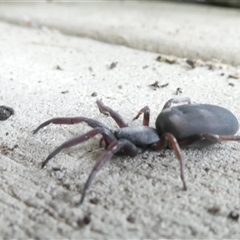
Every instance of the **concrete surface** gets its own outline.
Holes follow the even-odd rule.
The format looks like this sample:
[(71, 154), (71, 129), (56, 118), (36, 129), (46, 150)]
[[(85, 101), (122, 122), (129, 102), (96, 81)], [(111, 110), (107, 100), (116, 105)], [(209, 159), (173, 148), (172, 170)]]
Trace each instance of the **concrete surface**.
[[(0, 237), (7, 239), (131, 239), (161, 239), (165, 238), (178, 239), (238, 239), (240, 235), (239, 221), (228, 218), (230, 211), (239, 214), (240, 210), (239, 175), (240, 163), (239, 158), (240, 144), (235, 142), (219, 144), (208, 149), (182, 151), (186, 163), (185, 172), (188, 190), (183, 192), (179, 174), (179, 165), (172, 151), (147, 152), (132, 159), (128, 157), (116, 157), (99, 172), (87, 194), (86, 200), (82, 206), (76, 206), (81, 194), (82, 188), (96, 160), (103, 150), (98, 146), (100, 137), (96, 137), (83, 144), (61, 152), (42, 170), (39, 165), (52, 150), (66, 140), (90, 130), (85, 124), (70, 126), (49, 125), (34, 136), (31, 132), (42, 122), (55, 116), (86, 116), (98, 119), (115, 129), (116, 123), (98, 112), (95, 102), (97, 98), (121, 113), (130, 125), (141, 125), (141, 119), (134, 122), (131, 120), (143, 106), (148, 105), (151, 109), (151, 127), (166, 100), (175, 97), (190, 96), (194, 102), (218, 104), (229, 109), (240, 119), (239, 105), (240, 87), (240, 80), (228, 76), (235, 76), (240, 69), (214, 62), (197, 62), (194, 69), (183, 59), (164, 57), (156, 61), (159, 54), (147, 52), (84, 38), (65, 35), (52, 28), (27, 28), (10, 24), (2, 21), (0, 25), (0, 55), (0, 104), (14, 108), (16, 114), (1, 123), (0, 171)], [(13, 4), (10, 11), (16, 14), (16, 22), (25, 9), (31, 9), (30, 5), (17, 5)], [(48, 13), (39, 11), (33, 5), (32, 12), (40, 16)], [(149, 86), (157, 81), (166, 87), (154, 88)], [(6, 9), (9, 5), (0, 4), (0, 15), (3, 20), (2, 9)], [(116, 68), (108, 69), (113, 62), (117, 62)], [(140, 14), (141, 6), (135, 9), (136, 14)], [(99, 10), (99, 18), (105, 15)], [(182, 92), (176, 95), (178, 87)], [(71, 4), (65, 10), (69, 7), (73, 16)], [(93, 203), (97, 197), (98, 203)], [(233, 39), (232, 45), (237, 44)], [(69, 28), (73, 27), (69, 21)], [(208, 9), (214, 12), (215, 8)], [(134, 20), (131, 24), (138, 23)], [(204, 28), (202, 24), (199, 29)]]
[(110, 1), (93, 2), (83, 1), (79, 4), (75, 3), (63, 3), (55, 4), (51, 2), (33, 5), (25, 3), (12, 4), (2, 4), (0, 8), (0, 19), (19, 24), (37, 27), (47, 26), (75, 36), (88, 37), (106, 42), (128, 46), (133, 48), (177, 56), (196, 59), (200, 58), (204, 60), (218, 59), (225, 63), (231, 64), (236, 66), (240, 66), (240, 46), (239, 42), (240, 36), (240, 15), (238, 9), (228, 9), (217, 7), (203, 6), (191, 4), (177, 4), (157, 1), (153, 2), (145, 1)]

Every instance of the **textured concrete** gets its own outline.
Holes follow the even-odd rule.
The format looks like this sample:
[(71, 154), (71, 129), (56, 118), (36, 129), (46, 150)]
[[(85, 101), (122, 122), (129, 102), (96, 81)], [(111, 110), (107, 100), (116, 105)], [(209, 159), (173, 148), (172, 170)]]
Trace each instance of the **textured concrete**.
[[(95, 118), (105, 123), (113, 129), (117, 128), (116, 122), (98, 112), (95, 102), (98, 98), (119, 112), (130, 125), (142, 125), (142, 120), (131, 120), (143, 106), (149, 105), (151, 112), (151, 127), (164, 104), (169, 98), (189, 96), (194, 102), (211, 103), (228, 108), (240, 119), (239, 105), (240, 81), (229, 76), (237, 76), (238, 68), (213, 62), (198, 61), (193, 69), (184, 59), (163, 56), (157, 61), (158, 54), (131, 49), (124, 46), (111, 45), (90, 39), (64, 35), (53, 29), (44, 27), (36, 28), (26, 28), (0, 22), (0, 52), (0, 104), (14, 108), (15, 114), (5, 121), (1, 121), (0, 141), (0, 237), (7, 239), (58, 239), (62, 238), (81, 239), (158, 239), (162, 238), (193, 239), (238, 239), (240, 235), (239, 222), (228, 217), (229, 212), (240, 213), (239, 155), (240, 144), (235, 142), (219, 144), (208, 149), (182, 151), (186, 163), (185, 172), (188, 190), (183, 192), (179, 174), (179, 165), (171, 149), (160, 152), (147, 152), (132, 159), (128, 157), (115, 157), (99, 172), (89, 190), (83, 206), (75, 206), (80, 198), (83, 186), (96, 160), (104, 151), (99, 146), (99, 137), (94, 138), (85, 143), (61, 152), (42, 170), (39, 165), (52, 150), (66, 140), (85, 132), (91, 129), (84, 124), (69, 126), (50, 125), (33, 136), (32, 131), (45, 120), (59, 116), (86, 116)], [(12, 12), (20, 14), (24, 12), (24, 4), (19, 11), (12, 5)], [(118, 62), (114, 69), (109, 69), (113, 62)], [(157, 80), (160, 87), (151, 87)], [(7, 6), (0, 5), (1, 10)]]
[(41, 27), (46, 26), (52, 28), (56, 28), (68, 34), (77, 35), (83, 37), (88, 37), (106, 42), (128, 46), (133, 48), (177, 56), (196, 59), (200, 58), (204, 60), (218, 59), (225, 63), (232, 64), (236, 66), (240, 66), (240, 46), (239, 42), (240, 36), (240, 15), (238, 9), (226, 9), (218, 7), (205, 6), (190, 4), (177, 4), (157, 1), (153, 2), (144, 1), (140, 2), (135, 1), (91, 2), (83, 1), (79, 4), (62, 3), (56, 4), (52, 2), (32, 5), (27, 3), (11, 4), (2, 4), (0, 8), (0, 19), (29, 26)]

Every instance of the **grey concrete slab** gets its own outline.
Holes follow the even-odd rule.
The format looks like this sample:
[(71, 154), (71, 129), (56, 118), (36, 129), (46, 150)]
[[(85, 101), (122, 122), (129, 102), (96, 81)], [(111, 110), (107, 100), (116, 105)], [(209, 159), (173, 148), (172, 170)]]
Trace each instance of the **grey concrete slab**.
[[(235, 142), (219, 144), (208, 149), (198, 150), (182, 150), (186, 164), (185, 171), (188, 190), (183, 192), (179, 174), (179, 165), (171, 149), (160, 152), (147, 152), (132, 159), (128, 157), (116, 157), (99, 172), (87, 194), (86, 200), (82, 206), (77, 206), (83, 186), (94, 164), (103, 151), (99, 146), (99, 136), (83, 144), (60, 152), (42, 171), (40, 164), (50, 152), (63, 142), (89, 130), (85, 124), (70, 126), (49, 125), (34, 136), (31, 132), (45, 120), (59, 116), (86, 116), (94, 118), (105, 123), (113, 129), (117, 128), (116, 122), (98, 112), (95, 102), (97, 98), (121, 113), (126, 121), (133, 125), (142, 125), (142, 119), (132, 122), (132, 119), (143, 106), (148, 105), (151, 109), (151, 127), (166, 100), (175, 97), (190, 96), (194, 102), (218, 104), (231, 110), (240, 119), (239, 105), (240, 87), (239, 80), (227, 77), (236, 69), (214, 63), (200, 63), (193, 69), (182, 58), (171, 61), (156, 61), (158, 54), (140, 51), (121, 46), (111, 45), (93, 40), (64, 35), (54, 30), (24, 28), (1, 22), (0, 27), (1, 36), (0, 41), (0, 103), (14, 108), (15, 114), (5, 121), (1, 122), (0, 141), (0, 192), (0, 237), (8, 239), (32, 238), (37, 239), (58, 239), (62, 238), (83, 239), (117, 239), (144, 238), (157, 239), (163, 238), (198, 239), (240, 238), (239, 222), (229, 219), (229, 212), (239, 213), (239, 173), (240, 165), (239, 158), (240, 144)], [(154, 88), (148, 86), (157, 81), (166, 87)], [(116, 68), (108, 69), (112, 62), (117, 62)], [(89, 201), (96, 197), (99, 201), (96, 205)]]
[(217, 59), (221, 62), (237, 66), (240, 66), (240, 56), (239, 58), (240, 46), (239, 42), (240, 36), (240, 15), (238, 9), (228, 9), (210, 6), (205, 6), (190, 4), (182, 4), (154, 1), (156, 2), (145, 1), (121, 1), (91, 2), (83, 1), (80, 3), (52, 3), (54, 2), (32, 4), (22, 3), (1, 4), (0, 9), (0, 19), (6, 21), (12, 22), (29, 26), (41, 27), (45, 26), (56, 29), (68, 34), (91, 38), (110, 43), (124, 45), (133, 48), (182, 57), (197, 59), (208, 60)]

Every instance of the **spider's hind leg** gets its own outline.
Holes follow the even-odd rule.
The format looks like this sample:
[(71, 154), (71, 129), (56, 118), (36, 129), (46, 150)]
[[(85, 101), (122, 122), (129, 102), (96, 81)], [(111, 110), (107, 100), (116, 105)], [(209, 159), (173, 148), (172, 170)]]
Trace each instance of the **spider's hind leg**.
[(224, 141), (240, 141), (240, 136), (232, 135), (234, 136), (229, 135), (225, 135), (207, 134), (196, 134), (198, 135), (194, 135), (180, 141), (177, 143), (181, 146), (179, 147), (187, 147), (193, 145), (195, 146), (193, 147), (202, 147), (209, 146), (216, 143)]
[(163, 109), (161, 110), (167, 109), (165, 108), (169, 108), (174, 104), (180, 104), (182, 105), (187, 104), (191, 104), (191, 99), (188, 97), (184, 97), (180, 98), (173, 98), (169, 100), (165, 103)]
[(186, 181), (185, 183), (184, 168), (184, 164), (180, 148), (179, 144), (175, 137), (171, 134), (170, 133), (166, 133), (162, 135), (158, 143), (155, 144), (151, 147), (155, 150), (161, 150), (167, 146), (167, 143), (171, 145), (170, 146), (173, 150), (176, 156), (178, 161), (179, 161), (180, 169), (180, 175), (183, 185), (183, 189), (186, 190), (187, 190)]

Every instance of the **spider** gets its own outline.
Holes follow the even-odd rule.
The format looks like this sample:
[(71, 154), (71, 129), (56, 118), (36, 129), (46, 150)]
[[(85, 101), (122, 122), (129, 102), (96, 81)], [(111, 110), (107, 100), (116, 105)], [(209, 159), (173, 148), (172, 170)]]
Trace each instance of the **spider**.
[[(143, 125), (139, 126), (129, 126), (117, 112), (105, 105), (98, 99), (96, 103), (100, 112), (106, 115), (110, 115), (115, 121), (120, 128), (113, 131), (104, 124), (94, 119), (80, 116), (80, 117), (67, 118), (61, 117), (48, 120), (35, 129), (33, 133), (37, 133), (40, 129), (50, 124), (76, 124), (81, 122), (85, 122), (93, 129), (84, 134), (78, 136), (65, 142), (58, 147), (42, 162), (41, 166), (43, 169), (50, 159), (51, 159), (62, 150), (76, 145), (88, 140), (98, 134), (102, 135), (100, 142), (101, 147), (104, 141), (106, 151), (100, 156), (93, 168), (84, 186), (79, 204), (82, 204), (85, 198), (88, 189), (97, 172), (116, 154), (124, 154), (133, 157), (142, 152), (148, 149), (157, 150), (161, 150), (168, 147), (172, 148), (180, 165), (180, 175), (184, 190), (187, 190), (184, 174), (184, 165), (180, 147), (195, 147), (199, 148), (204, 147), (223, 141), (240, 141), (240, 136), (233, 136), (238, 130), (239, 124), (235, 116), (228, 110), (218, 106), (207, 104), (191, 104), (190, 98), (187, 97), (183, 98), (174, 98), (167, 101), (162, 110), (156, 119), (155, 128), (149, 126), (150, 116), (150, 108), (146, 106), (140, 110), (133, 120), (138, 119), (143, 113)], [(177, 107), (171, 105), (177, 104)]]

